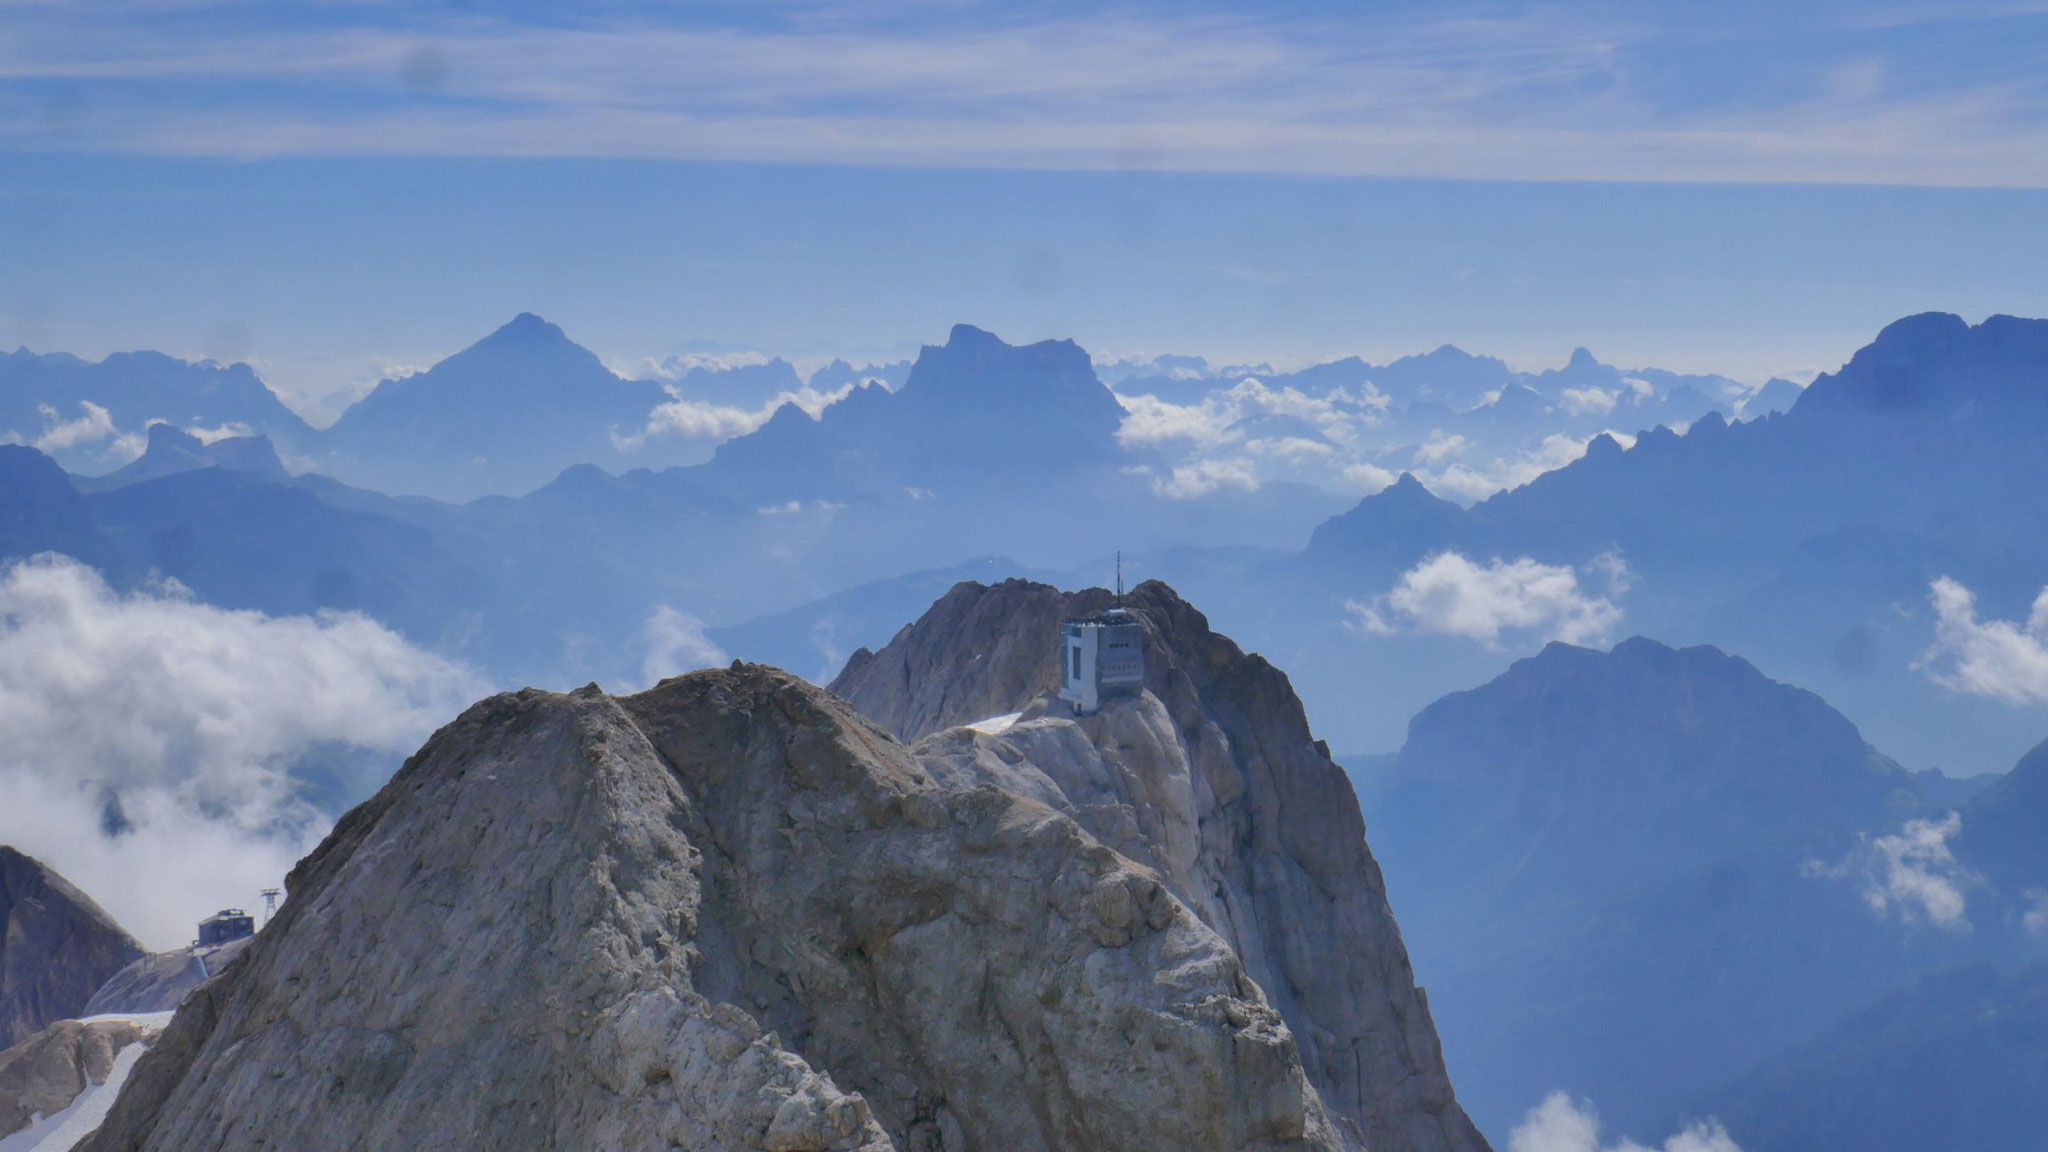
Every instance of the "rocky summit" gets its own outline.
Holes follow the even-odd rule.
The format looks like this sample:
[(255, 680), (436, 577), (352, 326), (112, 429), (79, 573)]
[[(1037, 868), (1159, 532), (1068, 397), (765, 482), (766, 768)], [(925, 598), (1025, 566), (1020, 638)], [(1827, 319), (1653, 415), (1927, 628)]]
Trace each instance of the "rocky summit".
[(934, 777), (955, 788), (998, 787), (1064, 813), (1122, 856), (1137, 863), (1227, 943), (1294, 1035), (1306, 1075), (1348, 1147), (1425, 1150), (1483, 1149), (1486, 1144), (1454, 1099), (1426, 1000), (1417, 988), (1353, 790), (1310, 729), (1285, 674), (1210, 629), (1204, 616), (1160, 582), (1141, 584), (1123, 602), (1143, 625), (1146, 687), (1081, 717), (1056, 696), (1060, 675), (1054, 643), (1062, 618), (1092, 615), (1112, 606), (1112, 595), (1099, 589), (1070, 595), (1045, 585), (1014, 580), (993, 586), (962, 582), (878, 653), (859, 651), (831, 687), (904, 740)]
[[(189, 995), (88, 1144), (96, 1152), (469, 1148), (856, 1150), (1484, 1150), (1454, 1100), (1347, 784), (1310, 735), (1283, 675), (1216, 635), (1163, 585), (1137, 590), (1152, 678), (1146, 691), (1075, 719), (1046, 690), (1061, 613), (1105, 597), (1012, 584), (959, 587), (886, 651), (863, 657), (842, 685), (884, 722), (778, 669), (747, 665), (677, 677), (634, 697), (528, 690), (484, 700), (440, 732), (293, 872), (284, 908), (247, 949)], [(950, 701), (929, 701), (924, 676), (953, 677)], [(973, 729), (952, 725), (1003, 708), (1024, 713)]]
[(242, 956), (188, 999), (91, 1142), (90, 1149), (738, 1148), (788, 1152), (833, 1149), (1337, 1148), (1343, 1145), (1302, 1066), (1294, 1036), (1229, 947), (1145, 868), (1116, 854), (1066, 815), (997, 788), (944, 788), (898, 742), (826, 693), (770, 668), (740, 667), (679, 678), (634, 698), (529, 691), (485, 700), (440, 733), (294, 871), (284, 909)]
[(44, 864), (10, 847), (0, 846), (0, 1050), (14, 1045), (59, 1020), (77, 1016), (104, 982), (145, 952), (98, 904)]

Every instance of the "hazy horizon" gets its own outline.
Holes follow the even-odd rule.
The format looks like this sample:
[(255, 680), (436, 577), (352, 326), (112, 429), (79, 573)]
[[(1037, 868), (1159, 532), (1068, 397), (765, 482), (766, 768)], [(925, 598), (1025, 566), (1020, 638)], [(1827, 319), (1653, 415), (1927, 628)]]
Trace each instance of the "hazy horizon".
[(1524, 367), (1554, 366), (1580, 344), (1610, 362), (1761, 379), (1829, 371), (1894, 317), (1926, 311), (2047, 315), (2048, 95), (2041, 78), (2048, 13), (1996, 4), (1722, 5), (1709, 20), (1683, 5), (1395, 4), (1363, 15), (1312, 1), (1238, 12), (1226, 6), (783, 5), (673, 9), (611, 3), (564, 19), (515, 5), (437, 10), (187, 3), (81, 11), (16, 4), (0, 51), (1, 247), (9, 253), (0, 342), (95, 357), (126, 348), (250, 363), (294, 405), (327, 413), (374, 382), (457, 351), (521, 310), (544, 314), (616, 366), (702, 342), (793, 358), (900, 358), (965, 320), (1019, 342), (1070, 337), (1098, 355), (1175, 352), (1243, 363), (1392, 358), (1449, 343)]

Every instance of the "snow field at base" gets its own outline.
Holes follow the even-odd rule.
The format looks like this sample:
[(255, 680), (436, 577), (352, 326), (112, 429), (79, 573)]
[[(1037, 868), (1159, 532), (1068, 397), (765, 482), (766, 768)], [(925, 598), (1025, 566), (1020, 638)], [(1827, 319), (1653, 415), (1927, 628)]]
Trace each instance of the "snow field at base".
[[(128, 1076), (147, 1048), (145, 1043), (133, 1043), (119, 1050), (105, 1083), (89, 1086), (67, 1107), (49, 1116), (39, 1118), (28, 1127), (0, 1139), (0, 1152), (67, 1152), (98, 1128), (105, 1119)], [(168, 1013), (146, 1015), (169, 1017)]]

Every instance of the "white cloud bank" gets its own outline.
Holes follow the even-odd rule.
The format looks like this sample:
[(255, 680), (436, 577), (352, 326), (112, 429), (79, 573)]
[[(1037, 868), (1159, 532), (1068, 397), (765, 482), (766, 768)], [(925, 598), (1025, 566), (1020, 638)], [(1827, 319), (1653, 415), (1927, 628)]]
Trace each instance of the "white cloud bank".
[(2028, 619), (2023, 623), (1977, 619), (1973, 592), (1945, 575), (1930, 583), (1930, 599), (1936, 614), (1935, 640), (1915, 661), (1915, 666), (1952, 691), (1990, 697), (2016, 706), (2048, 704), (2048, 588), (2043, 588), (2032, 604)]
[(1969, 932), (1966, 890), (1978, 879), (1953, 856), (1948, 843), (1962, 830), (1961, 814), (1952, 811), (1939, 820), (1910, 820), (1896, 833), (1868, 838), (1842, 862), (1830, 866), (1811, 860), (1802, 869), (1807, 876), (1855, 881), (1866, 904), (1881, 918), (1895, 913), (1906, 923), (1927, 923), (1948, 931)]
[(9, 737), (0, 753), (0, 840), (43, 860), (82, 888), (153, 949), (189, 941), (197, 919), (222, 905), (251, 903), (324, 834), (326, 819), (303, 799), (290, 769), (305, 754), (343, 745), (400, 758), (483, 690), (472, 674), (355, 613), (283, 618), (200, 605), (174, 585), (131, 594), (114, 593), (90, 567), (48, 554), (0, 570), (0, 729)]
[(1549, 434), (1534, 446), (1510, 450), (1469, 462), (1465, 458), (1474, 447), (1463, 435), (1439, 433), (1415, 449), (1413, 472), (1433, 492), (1464, 501), (1479, 501), (1499, 491), (1517, 488), (1546, 473), (1559, 469), (1583, 457), (1589, 444), (1600, 435), (1608, 435), (1625, 449), (1633, 447), (1636, 437), (1609, 429), (1592, 435), (1578, 436), (1562, 432)]
[[(1539, 1105), (1530, 1111), (1509, 1136), (1508, 1152), (1657, 1152), (1652, 1148), (1626, 1138), (1610, 1147), (1601, 1143), (1599, 1115), (1589, 1101), (1574, 1101), (1566, 1092), (1553, 1092)], [(1718, 1120), (1692, 1121), (1662, 1144), (1662, 1152), (1743, 1152)]]
[(850, 383), (832, 391), (820, 391), (806, 386), (793, 391), (783, 391), (754, 409), (712, 403), (683, 396), (673, 385), (667, 388), (672, 398), (651, 410), (643, 427), (637, 433), (611, 436), (615, 447), (622, 451), (636, 451), (655, 438), (726, 440), (751, 432), (766, 423), (783, 405), (792, 403), (816, 420), (826, 408), (848, 397), (856, 386)]
[(1605, 553), (1586, 566), (1587, 577), (1597, 576), (1607, 586), (1604, 596), (1582, 583), (1579, 570), (1569, 565), (1547, 565), (1527, 557), (1508, 560), (1493, 558), (1482, 565), (1453, 550), (1434, 554), (1403, 575), (1392, 590), (1369, 601), (1348, 601), (1344, 604), (1354, 626), (1374, 634), (1420, 633), (1463, 636), (1493, 646), (1506, 632), (1576, 644), (1603, 640), (1621, 621), (1624, 611), (1614, 602), (1633, 582), (1625, 562), (1617, 553)]
[(1361, 393), (1338, 387), (1318, 397), (1288, 386), (1274, 387), (1253, 376), (1211, 391), (1194, 403), (1175, 403), (1147, 394), (1116, 394), (1126, 413), (1116, 435), (1126, 450), (1155, 449), (1178, 457), (1153, 484), (1154, 493), (1172, 499), (1194, 499), (1224, 488), (1256, 491), (1265, 480), (1284, 478), (1319, 482), (1335, 489), (1367, 494), (1392, 484), (1394, 474), (1364, 459), (1366, 434), (1381, 421), (1389, 399), (1368, 384)]

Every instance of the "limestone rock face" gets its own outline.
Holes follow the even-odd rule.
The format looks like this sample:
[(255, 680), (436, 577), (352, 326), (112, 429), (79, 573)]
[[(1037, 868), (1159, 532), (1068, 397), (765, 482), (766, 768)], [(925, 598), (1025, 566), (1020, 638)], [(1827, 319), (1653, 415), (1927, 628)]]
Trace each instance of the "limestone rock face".
[(0, 1053), (0, 1138), (27, 1128), (37, 1116), (53, 1116), (67, 1107), (91, 1086), (106, 1083), (122, 1048), (153, 1039), (160, 1027), (128, 1019), (90, 1021), (64, 1020)]
[(76, 1017), (104, 982), (145, 952), (99, 905), (42, 863), (11, 848), (0, 845), (0, 1049), (13, 1046), (56, 1021)]
[(190, 992), (226, 967), (250, 943), (250, 937), (211, 946), (193, 946), (143, 956), (118, 972), (96, 991), (80, 1015), (84, 1016), (119, 1013), (173, 1012)]
[(1294, 1036), (1229, 947), (1148, 868), (1109, 849), (1069, 816), (994, 787), (940, 785), (900, 743), (828, 694), (772, 669), (738, 666), (674, 679), (634, 698), (529, 691), (484, 700), (438, 734), (292, 873), (286, 904), (237, 961), (189, 996), (86, 1148), (174, 1150), (474, 1148), (855, 1150), (1332, 1149), (1343, 1146), (1303, 1068)]
[[(1306, 1072), (1347, 1146), (1426, 1152), (1485, 1149), (1485, 1141), (1455, 1101), (1425, 998), (1415, 981), (1349, 782), (1310, 731), (1285, 674), (1210, 630), (1204, 617), (1161, 583), (1141, 584), (1124, 601), (1144, 623), (1147, 688), (1136, 697), (1110, 701), (1096, 716), (1078, 717), (1057, 696), (1056, 622), (1108, 608), (1110, 595), (1098, 589), (1066, 596), (1050, 586), (1011, 581), (991, 587), (964, 582), (878, 653), (858, 652), (832, 688), (914, 747), (921, 765), (948, 788), (998, 787), (1067, 814), (1114, 851), (1145, 866), (1227, 942), (1295, 1036)], [(964, 726), (1016, 712), (1014, 723)]]

